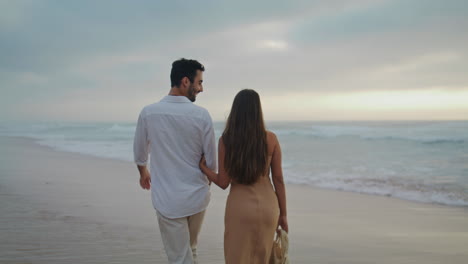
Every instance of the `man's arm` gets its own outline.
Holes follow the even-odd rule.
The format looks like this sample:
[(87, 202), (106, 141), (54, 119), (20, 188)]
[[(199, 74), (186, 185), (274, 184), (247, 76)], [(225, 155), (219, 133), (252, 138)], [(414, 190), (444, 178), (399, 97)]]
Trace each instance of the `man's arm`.
[(206, 124), (204, 133), (203, 138), (203, 154), (206, 161), (206, 163), (207, 167), (214, 171), (218, 171), (217, 170), (216, 147), (214, 129), (212, 120), (208, 112), (206, 112)]
[(145, 121), (143, 117), (143, 110), (139, 116), (136, 128), (134, 140), (134, 160), (137, 165), (138, 170), (140, 174), (140, 186), (144, 189), (150, 190), (150, 185), (151, 179), (150, 174), (146, 166), (148, 158), (149, 150), (149, 142), (146, 125)]
[(218, 145), (218, 158), (219, 172), (217, 173), (213, 171), (206, 166), (206, 162), (203, 156), (199, 164), (200, 168), (204, 174), (208, 177), (210, 181), (214, 182), (217, 185), (224, 190), (225, 189), (230, 185), (231, 181), (231, 180), (225, 170), (224, 167), (225, 148), (224, 143), (222, 139), (222, 137), (220, 137)]

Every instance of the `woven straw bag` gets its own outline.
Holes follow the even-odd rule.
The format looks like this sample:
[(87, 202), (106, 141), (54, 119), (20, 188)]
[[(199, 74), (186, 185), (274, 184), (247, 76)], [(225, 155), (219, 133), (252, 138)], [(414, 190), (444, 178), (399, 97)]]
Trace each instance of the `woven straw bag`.
[(287, 232), (282, 229), (280, 229), (276, 234), (276, 238), (273, 244), (272, 250), (270, 258), (269, 264), (290, 264), (288, 254), (289, 244), (289, 240)]

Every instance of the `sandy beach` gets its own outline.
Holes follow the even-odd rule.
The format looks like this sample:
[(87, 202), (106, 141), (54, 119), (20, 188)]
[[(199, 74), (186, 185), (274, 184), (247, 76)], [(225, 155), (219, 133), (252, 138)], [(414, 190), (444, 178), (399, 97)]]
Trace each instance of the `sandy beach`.
[[(0, 137), (0, 263), (167, 263), (157, 226), (156, 216), (150, 200), (150, 193), (141, 189), (138, 184), (138, 173), (133, 163), (57, 151), (35, 144), (31, 139)], [(468, 263), (468, 208), (443, 206), (405, 201), (392, 198), (318, 189), (307, 186), (288, 185), (287, 190), (290, 237), (290, 256), (292, 264), (305, 263), (425, 263)], [(213, 186), (211, 203), (208, 208), (199, 241), (199, 263), (223, 263), (223, 228), (224, 206), (228, 192)]]

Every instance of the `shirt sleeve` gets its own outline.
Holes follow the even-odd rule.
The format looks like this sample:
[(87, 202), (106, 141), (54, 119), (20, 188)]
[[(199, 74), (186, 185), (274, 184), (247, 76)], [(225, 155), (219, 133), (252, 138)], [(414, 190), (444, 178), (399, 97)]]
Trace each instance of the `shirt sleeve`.
[(212, 119), (208, 112), (206, 112), (206, 121), (204, 133), (203, 138), (203, 151), (207, 166), (214, 171), (217, 171), (216, 145), (215, 141), (215, 137)]
[(149, 148), (149, 142), (146, 124), (143, 113), (143, 109), (139, 116), (137, 124), (135, 133), (133, 149), (134, 151), (134, 159), (135, 163), (139, 165), (146, 166), (148, 160)]

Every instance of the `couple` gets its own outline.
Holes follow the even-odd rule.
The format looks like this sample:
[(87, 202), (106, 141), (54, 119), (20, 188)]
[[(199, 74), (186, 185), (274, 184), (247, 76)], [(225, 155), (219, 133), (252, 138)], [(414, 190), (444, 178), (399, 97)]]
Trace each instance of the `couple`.
[[(206, 109), (193, 104), (198, 94), (203, 91), (203, 78), (204, 66), (195, 60), (181, 59), (173, 62), (171, 73), (171, 91), (161, 101), (144, 107), (139, 116), (134, 141), (134, 156), (140, 175), (140, 184), (143, 189), (151, 190), (153, 205), (155, 209), (162, 239), (169, 263), (197, 263), (197, 239), (210, 198), (210, 187), (211, 181), (223, 189), (231, 185), (225, 212), (224, 254), (226, 263), (240, 264), (259, 263), (268, 263), (275, 232), (280, 227), (288, 232), (285, 187), (282, 174), (280, 146), (275, 134), (265, 130), (259, 94), (252, 90), (242, 90), (236, 95), (223, 133), (218, 142), (218, 165), (216, 161), (216, 146), (212, 120)], [(273, 188), (269, 175), (271, 170)]]

